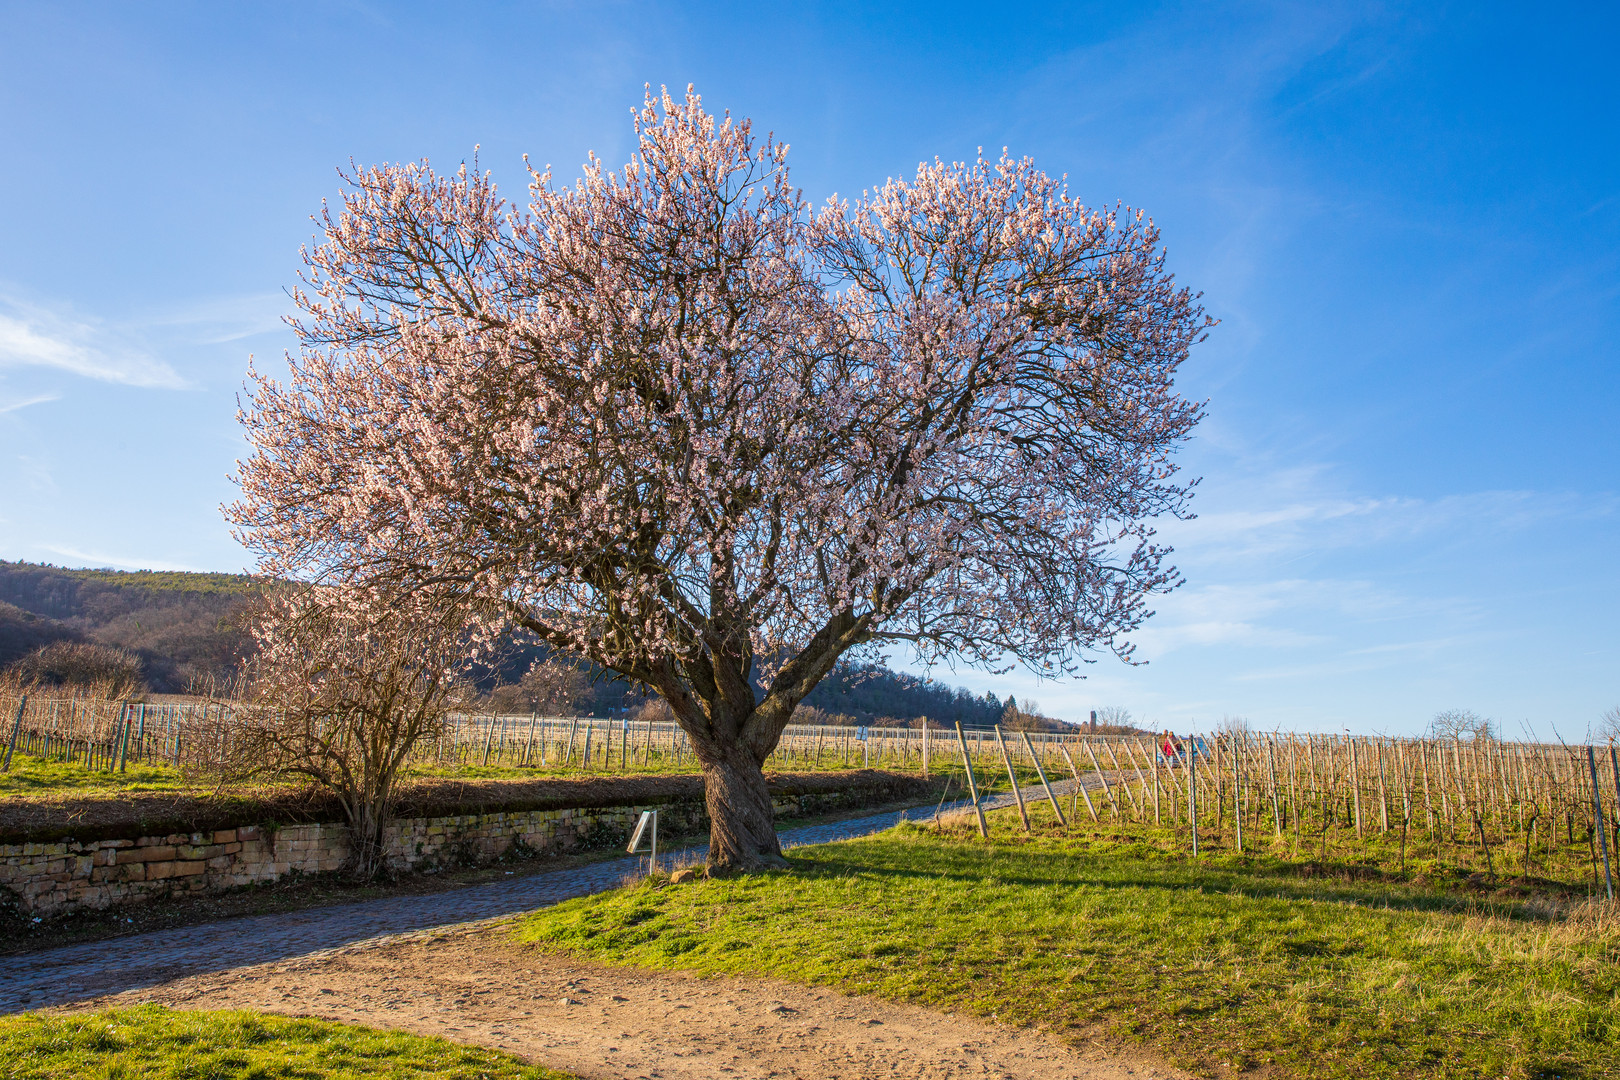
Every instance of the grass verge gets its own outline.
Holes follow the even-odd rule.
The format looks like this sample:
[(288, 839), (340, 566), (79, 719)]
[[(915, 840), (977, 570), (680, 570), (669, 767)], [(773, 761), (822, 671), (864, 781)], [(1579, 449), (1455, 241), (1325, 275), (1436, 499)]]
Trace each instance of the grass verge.
[[(293, 876), (222, 892), (166, 898), (164, 902), (77, 911), (36, 921), (0, 899), (0, 958), (70, 945), (105, 940), (247, 916), (274, 914), (395, 897), (445, 892), (517, 876), (563, 871), (625, 856), (617, 836), (608, 845), (569, 852), (550, 851), (523, 857), (510, 853), (487, 864), (400, 875), (384, 881), (357, 881), (341, 873)], [(929, 805), (906, 801), (806, 817), (779, 817), (778, 830), (830, 823)], [(706, 842), (708, 833), (665, 832), (660, 838), (661, 849), (667, 853), (681, 846)]]
[(239, 1011), (177, 1011), (150, 1005), (130, 1009), (66, 1015), (28, 1014), (0, 1019), (0, 1059), (7, 1080), (73, 1080), (126, 1078), (146, 1080), (197, 1080), (218, 1077), (360, 1080), (430, 1077), (452, 1080), (570, 1080), (565, 1074), (526, 1064), (501, 1052), (456, 1044), (445, 1039), (417, 1036), (311, 1019), (292, 1019)]
[(1231, 1068), (1305, 1077), (1620, 1077), (1620, 920), (1612, 908), (1482, 898), (1257, 855), (1214, 854), (1194, 861), (1142, 837), (1059, 827), (1046, 806), (1036, 806), (1032, 836), (1019, 832), (1016, 814), (996, 813), (989, 843), (965, 830), (908, 826), (869, 838), (790, 852), (795, 870), (670, 887), (655, 882), (550, 908), (519, 923), (518, 938), (603, 961), (720, 974), (768, 975), (953, 1010), (1070, 1035), (1138, 1042), (1195, 1071), (1229, 1076)]
[[(163, 766), (144, 764), (127, 766), (124, 772), (90, 769), (81, 763), (17, 753), (13, 755), (10, 769), (0, 773), (0, 796), (23, 797), (74, 793), (127, 791), (131, 792), (182, 791), (189, 786), (179, 770)], [(5, 746), (0, 746), (1, 756)]]

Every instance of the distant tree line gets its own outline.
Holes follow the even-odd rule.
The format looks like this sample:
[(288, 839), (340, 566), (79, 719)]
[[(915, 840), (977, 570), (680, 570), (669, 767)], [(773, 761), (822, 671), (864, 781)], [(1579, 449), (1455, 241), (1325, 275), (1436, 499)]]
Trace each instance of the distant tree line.
[[(59, 685), (116, 686), (119, 694), (203, 692), (230, 682), (254, 647), (240, 617), (257, 587), (252, 577), (230, 574), (66, 569), (47, 565), (0, 561), (0, 669), (10, 669), (13, 679)], [(795, 714), (795, 722), (858, 726), (917, 726), (923, 716), (938, 725), (983, 728), (999, 723), (1011, 729), (1054, 730), (1069, 726), (1044, 715), (1038, 704), (924, 679), (876, 664), (848, 662), (841, 664), (808, 695)], [(657, 698), (648, 689), (588, 663), (561, 660), (544, 645), (517, 640), (474, 671), (470, 681), (481, 707), (493, 712), (613, 715), (638, 715)]]

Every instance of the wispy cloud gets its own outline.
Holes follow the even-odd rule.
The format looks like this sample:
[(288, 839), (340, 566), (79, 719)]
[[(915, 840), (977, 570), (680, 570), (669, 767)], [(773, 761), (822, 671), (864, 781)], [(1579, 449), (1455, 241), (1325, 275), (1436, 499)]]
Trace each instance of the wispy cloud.
[(17, 411), (33, 405), (46, 403), (60, 399), (60, 394), (46, 393), (12, 401), (0, 400), (0, 414)]
[(190, 565), (140, 557), (81, 551), (75, 548), (46, 545), (41, 550), (84, 567), (166, 571), (187, 571), (198, 572), (201, 568)]
[(0, 296), (0, 367), (43, 367), (97, 380), (137, 387), (183, 389), (189, 385), (169, 364), (152, 356), (126, 336), (102, 326)]
[(240, 296), (216, 298), (189, 304), (168, 312), (152, 315), (143, 321), (144, 326), (180, 330), (188, 342), (207, 345), (227, 343), (285, 329), (284, 318), (293, 311), (291, 300), (280, 291)]

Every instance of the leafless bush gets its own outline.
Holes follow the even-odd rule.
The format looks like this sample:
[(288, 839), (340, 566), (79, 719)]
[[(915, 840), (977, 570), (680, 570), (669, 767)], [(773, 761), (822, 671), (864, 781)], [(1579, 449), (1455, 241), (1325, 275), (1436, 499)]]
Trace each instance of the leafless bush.
[(1620, 704), (1607, 710), (1603, 713), (1594, 729), (1592, 736), (1592, 742), (1620, 742)]
[(1432, 738), (1450, 740), (1492, 740), (1497, 738), (1496, 724), (1492, 719), (1480, 716), (1468, 709), (1448, 709), (1436, 713), (1429, 726), (1429, 734)]
[(414, 746), (441, 734), (446, 715), (467, 696), (459, 676), (467, 657), (461, 613), (452, 602), (420, 594), (389, 595), (349, 588), (297, 587), (259, 599), (250, 620), (259, 650), (249, 669), (245, 697), (231, 742), (227, 771), (239, 778), (261, 774), (303, 776), (338, 796), (351, 830), (351, 868), (358, 877), (376, 877), (385, 871), (384, 833), (391, 817), (398, 778)]
[(578, 661), (558, 656), (534, 664), (516, 684), (504, 684), (492, 690), (487, 703), (489, 711), (502, 714), (523, 713), (537, 713), (543, 715), (567, 715), (573, 712), (581, 700), (590, 696), (590, 681)]
[(662, 698), (653, 698), (642, 704), (632, 716), (635, 723), (645, 723), (649, 721), (662, 722), (672, 722), (674, 718), (673, 710), (669, 706)]
[(126, 650), (84, 642), (58, 641), (42, 647), (16, 661), (7, 671), (8, 681), (20, 688), (53, 689), (65, 690), (80, 696), (113, 700), (129, 699), (143, 694), (146, 690), (140, 659)]
[(1098, 727), (1107, 726), (1124, 728), (1129, 726), (1133, 718), (1132, 714), (1128, 708), (1116, 705), (1102, 707), (1096, 710)]

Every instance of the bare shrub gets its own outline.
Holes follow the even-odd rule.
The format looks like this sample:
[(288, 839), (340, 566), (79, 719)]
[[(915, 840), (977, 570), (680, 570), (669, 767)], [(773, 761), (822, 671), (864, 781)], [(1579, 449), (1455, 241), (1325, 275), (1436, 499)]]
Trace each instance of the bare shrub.
[(394, 595), (351, 587), (292, 587), (256, 601), (250, 622), (259, 650), (248, 669), (245, 704), (238, 711), (227, 771), (236, 778), (267, 775), (304, 777), (339, 797), (351, 832), (351, 869), (358, 878), (374, 878), (386, 872), (384, 834), (391, 817), (399, 776), (415, 746), (442, 733), (446, 715), (467, 696), (460, 675), (467, 657), (462, 611), (452, 602), (422, 594)]
[(113, 647), (82, 642), (58, 641), (38, 649), (15, 662), (7, 671), (18, 687), (67, 690), (80, 696), (118, 700), (139, 696), (146, 691), (141, 660), (132, 653)]
[(1592, 733), (1592, 742), (1620, 742), (1620, 704), (1605, 711), (1600, 718)]
[(660, 722), (670, 722), (674, 720), (674, 712), (662, 698), (653, 698), (642, 704), (633, 715), (632, 719), (637, 723), (645, 723), (649, 721)]
[(1433, 738), (1451, 740), (1491, 740), (1497, 737), (1496, 722), (1466, 709), (1448, 709), (1436, 713), (1429, 726), (1429, 735)]
[(499, 713), (535, 713), (554, 716), (571, 714), (581, 701), (590, 697), (590, 680), (579, 661), (560, 655), (534, 663), (517, 684), (504, 684), (492, 690), (487, 703), (491, 711)]

